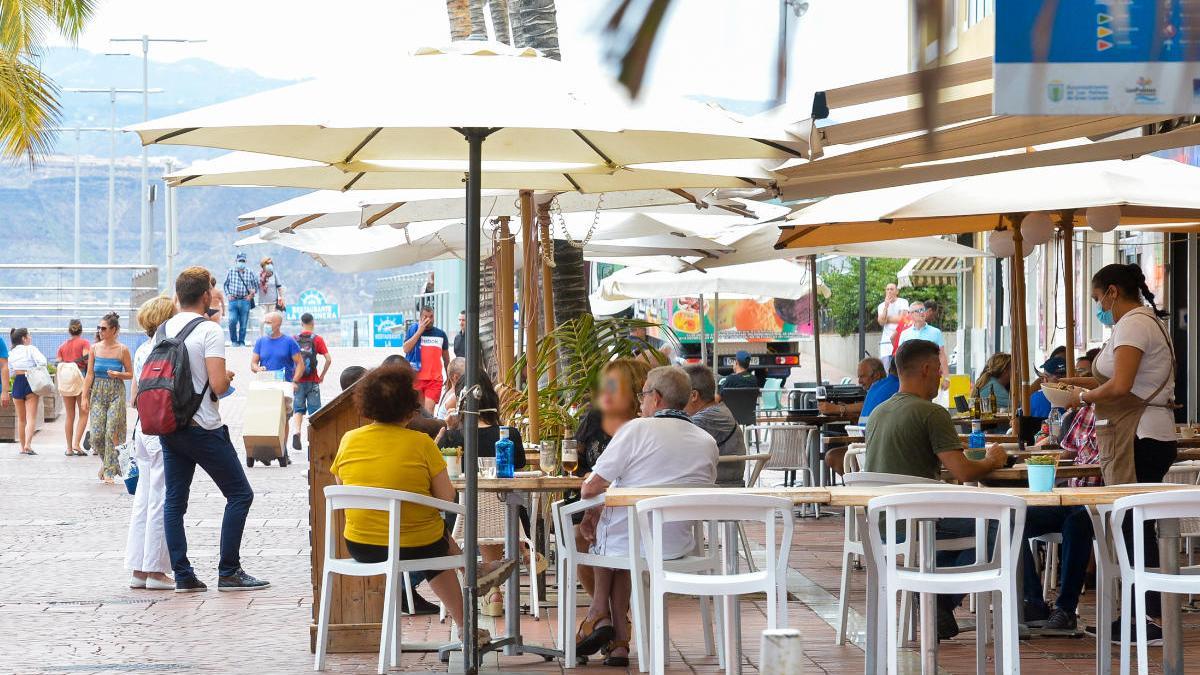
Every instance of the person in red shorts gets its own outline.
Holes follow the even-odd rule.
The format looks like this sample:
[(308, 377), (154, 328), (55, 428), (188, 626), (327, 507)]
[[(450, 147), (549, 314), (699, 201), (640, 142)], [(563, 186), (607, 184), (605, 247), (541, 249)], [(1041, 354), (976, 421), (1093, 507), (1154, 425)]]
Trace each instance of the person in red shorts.
[(445, 370), (449, 362), (449, 341), (445, 332), (433, 325), (434, 320), (433, 307), (425, 306), (421, 309), (419, 322), (409, 327), (402, 347), (407, 360), (417, 374), (415, 385), (422, 396), (422, 406), (432, 414), (442, 390)]

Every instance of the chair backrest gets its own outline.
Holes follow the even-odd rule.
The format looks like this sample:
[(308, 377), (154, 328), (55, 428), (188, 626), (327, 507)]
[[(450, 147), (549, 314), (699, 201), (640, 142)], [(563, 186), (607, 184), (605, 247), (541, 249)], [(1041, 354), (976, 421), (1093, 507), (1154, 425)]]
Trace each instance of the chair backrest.
[(865, 459), (866, 449), (865, 444), (857, 443), (852, 443), (847, 447), (847, 451), (843, 460), (843, 477), (848, 474), (861, 472), (865, 463)]
[[(984, 492), (961, 486), (919, 483), (912, 486), (920, 491), (898, 493), (874, 498), (867, 503), (867, 522), (874, 523), (884, 518), (884, 534), (876, 527), (866, 527), (873, 550), (877, 552), (877, 562), (882, 563), (891, 575), (896, 565), (895, 548), (883, 546), (884, 536), (889, 543), (897, 541), (897, 526), (901, 521), (934, 520), (958, 513), (977, 521), (977, 537), (984, 521), (994, 520), (999, 522), (999, 533), (996, 548), (1002, 568), (1015, 569), (1021, 549), (1026, 506), (1024, 500), (1014, 496)], [(953, 568), (946, 568), (940, 572), (953, 573)]]
[(441, 500), (428, 496), (404, 491), (362, 486), (333, 485), (324, 487), (325, 505), (325, 558), (336, 559), (336, 541), (334, 523), (334, 513), (348, 509), (366, 510), (387, 512), (389, 516), (389, 548), (394, 549), (398, 546), (402, 507), (405, 502), (426, 506), (439, 510), (462, 514), (464, 509), (461, 505)]
[(776, 378), (766, 378), (761, 392), (760, 409), (775, 411), (781, 408), (782, 379)]
[[(1145, 570), (1144, 548), (1145, 522), (1165, 519), (1194, 517), (1200, 515), (1200, 489), (1181, 489), (1146, 493), (1119, 498), (1113, 502), (1108, 528), (1111, 532), (1116, 555), (1123, 573), (1138, 570)], [(1122, 523), (1126, 515), (1131, 513), (1133, 518), (1134, 556), (1133, 562), (1129, 560)]]
[(865, 437), (865, 432), (866, 428), (865, 425), (846, 425), (845, 429), (846, 435), (861, 438)]
[(760, 389), (756, 388), (727, 388), (721, 391), (721, 399), (730, 410), (738, 424), (745, 425), (753, 425), (756, 421), (756, 412)]
[(747, 449), (753, 447), (760, 453), (764, 443), (770, 456), (764, 469), (792, 469), (807, 468), (809, 464), (809, 448), (818, 430), (817, 426), (798, 424), (775, 424), (771, 425), (752, 425), (745, 428), (746, 442)]

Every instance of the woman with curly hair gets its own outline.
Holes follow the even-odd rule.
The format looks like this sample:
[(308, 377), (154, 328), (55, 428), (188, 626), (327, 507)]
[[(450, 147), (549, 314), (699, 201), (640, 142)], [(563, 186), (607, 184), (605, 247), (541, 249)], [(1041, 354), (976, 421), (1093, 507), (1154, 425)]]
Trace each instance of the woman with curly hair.
[[(348, 432), (343, 436), (331, 470), (338, 484), (383, 488), (403, 491), (453, 502), (456, 494), (448, 475), (446, 464), (436, 444), (426, 434), (408, 429), (406, 425), (423, 404), (415, 388), (411, 367), (384, 365), (369, 372), (354, 386), (354, 402), (360, 415), (373, 422)], [(401, 511), (399, 556), (404, 561), (458, 555), (462, 551), (445, 531), (443, 518), (435, 508), (407, 503)], [(348, 551), (355, 560), (366, 563), (384, 562), (388, 557), (388, 514), (382, 511), (347, 510), (344, 536)], [(451, 570), (431, 570), (410, 576), (425, 579), (458, 625), (463, 626), (463, 598), (456, 574)], [(478, 577), (479, 594), (483, 596), (504, 581), (514, 568), (513, 560), (481, 564)], [(479, 630), (480, 641), (490, 641), (487, 631)]]
[(124, 382), (133, 378), (130, 350), (119, 342), (119, 315), (111, 311), (102, 318), (97, 328), (100, 340), (90, 348), (82, 398), (82, 410), (89, 415), (92, 442), (102, 459), (102, 465), (97, 476), (102, 482), (112, 485), (115, 477), (120, 473), (116, 448), (126, 441), (126, 394)]

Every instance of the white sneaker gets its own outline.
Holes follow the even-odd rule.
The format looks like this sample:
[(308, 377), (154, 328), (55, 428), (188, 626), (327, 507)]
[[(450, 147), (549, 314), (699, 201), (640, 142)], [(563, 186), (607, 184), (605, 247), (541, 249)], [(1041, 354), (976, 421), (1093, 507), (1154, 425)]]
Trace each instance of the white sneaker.
[(148, 590), (161, 590), (166, 591), (175, 589), (175, 584), (173, 580), (163, 581), (154, 577), (148, 577), (144, 582), (144, 587)]
[(134, 589), (142, 589), (147, 587), (147, 579), (140, 579), (135, 576), (131, 575), (129, 583), (129, 588)]

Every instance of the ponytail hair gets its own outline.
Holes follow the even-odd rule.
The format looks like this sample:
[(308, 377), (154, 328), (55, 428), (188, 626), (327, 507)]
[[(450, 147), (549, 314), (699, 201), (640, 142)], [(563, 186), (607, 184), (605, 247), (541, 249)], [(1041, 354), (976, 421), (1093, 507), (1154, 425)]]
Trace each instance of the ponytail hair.
[(1099, 289), (1106, 289), (1110, 286), (1116, 286), (1124, 297), (1149, 306), (1158, 318), (1164, 318), (1169, 314), (1157, 307), (1154, 293), (1149, 290), (1143, 270), (1136, 264), (1121, 264), (1117, 263), (1105, 266), (1095, 273), (1092, 278), (1092, 287)]

